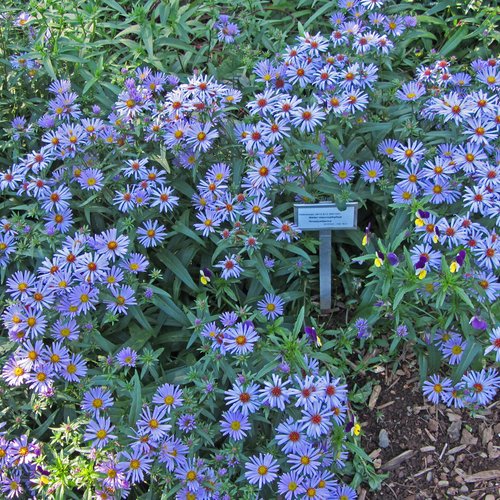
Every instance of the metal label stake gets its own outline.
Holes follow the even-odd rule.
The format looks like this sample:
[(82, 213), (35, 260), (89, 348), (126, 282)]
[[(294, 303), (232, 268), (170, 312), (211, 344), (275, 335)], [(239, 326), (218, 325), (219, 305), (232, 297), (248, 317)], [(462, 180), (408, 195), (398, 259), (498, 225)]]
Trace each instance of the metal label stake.
[(323, 311), (327, 311), (331, 310), (332, 300), (332, 275), (331, 271), (332, 265), (332, 231), (328, 230), (321, 230), (319, 233), (320, 242), (319, 251), (319, 270), (320, 292), (320, 309)]
[(357, 220), (358, 202), (351, 202), (346, 204), (346, 210), (340, 211), (334, 203), (328, 202), (321, 202), (317, 204), (294, 204), (295, 224), (303, 231), (319, 231), (320, 246), (319, 253), (320, 308), (322, 312), (330, 312), (332, 304), (332, 230), (338, 230), (357, 229)]

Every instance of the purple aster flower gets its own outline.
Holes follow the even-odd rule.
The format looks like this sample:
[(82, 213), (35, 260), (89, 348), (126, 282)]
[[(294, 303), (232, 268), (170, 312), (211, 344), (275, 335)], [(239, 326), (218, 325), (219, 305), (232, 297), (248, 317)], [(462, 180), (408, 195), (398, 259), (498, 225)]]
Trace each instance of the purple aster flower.
[(500, 360), (500, 327), (498, 327), (494, 329), (490, 335), (489, 338), (490, 345), (485, 349), (485, 355), (489, 354), (490, 352), (494, 352), (496, 356), (495, 359), (498, 363)]
[(242, 212), (242, 214), (245, 218), (246, 221), (251, 221), (252, 224), (257, 224), (260, 222), (267, 222), (267, 216), (269, 216), (271, 212), (271, 201), (267, 197), (263, 195), (259, 195), (252, 200), (246, 203), (245, 208)]
[(204, 152), (208, 151), (212, 146), (213, 141), (220, 135), (217, 130), (211, 128), (211, 123), (209, 122), (204, 124), (204, 125), (196, 121), (189, 129), (186, 134), (186, 141), (195, 151), (200, 150)]
[(296, 453), (307, 440), (307, 438), (301, 424), (295, 421), (292, 417), (288, 417), (286, 421), (279, 424), (276, 429), (275, 440), (281, 446), (284, 453)]
[(7, 279), (7, 291), (14, 300), (18, 299), (24, 302), (26, 298), (30, 293), (36, 282), (36, 277), (31, 272), (27, 271), (16, 271), (12, 276)]
[(222, 269), (221, 277), (226, 280), (232, 278), (239, 278), (239, 277), (243, 271), (242, 267), (239, 264), (239, 257), (234, 254), (230, 256), (226, 256), (223, 260), (218, 262), (214, 267)]
[(298, 452), (288, 454), (287, 461), (292, 469), (303, 475), (309, 476), (316, 473), (320, 465), (321, 451), (315, 448), (308, 442), (304, 442), (297, 451)]
[(78, 257), (75, 272), (81, 276), (81, 279), (88, 283), (93, 283), (97, 281), (101, 281), (104, 277), (109, 268), (108, 261), (104, 255), (95, 254), (88, 252), (90, 253), (85, 253)]
[(95, 416), (99, 416), (101, 411), (103, 411), (113, 406), (113, 398), (111, 392), (102, 388), (96, 387), (97, 388), (92, 388), (85, 392), (82, 401), (81, 406), (82, 410), (91, 412)]
[(260, 312), (268, 319), (274, 320), (278, 317), (283, 315), (284, 307), (284, 301), (277, 295), (269, 294), (265, 294), (264, 299), (258, 302), (257, 306), (258, 306)]
[(332, 500), (356, 500), (357, 498), (357, 494), (355, 490), (349, 486), (345, 485), (339, 485), (334, 491), (332, 496)]
[(239, 318), (238, 317), (237, 313), (233, 311), (229, 311), (231, 312), (225, 312), (220, 315), (220, 321), (223, 326), (227, 328), (232, 326), (235, 325)]
[(239, 323), (228, 329), (224, 334), (224, 342), (227, 352), (237, 355), (243, 355), (253, 351), (254, 345), (260, 338), (253, 326), (246, 323)]
[(414, 165), (418, 164), (423, 158), (426, 151), (422, 142), (408, 140), (407, 144), (399, 144), (395, 149), (392, 158), (399, 163), (405, 166)]
[(446, 378), (442, 379), (439, 375), (435, 374), (430, 376), (430, 380), (424, 382), (423, 387), (423, 393), (432, 403), (437, 404), (441, 401), (445, 402), (444, 395), (448, 392), (450, 392), (452, 385), (451, 380)]
[(289, 389), (290, 395), (298, 397), (295, 405), (297, 407), (301, 407), (307, 409), (311, 407), (317, 400), (319, 395), (319, 388), (316, 382), (315, 377), (308, 375), (303, 379), (296, 377), (296, 381), (299, 386)]
[(210, 234), (215, 232), (215, 228), (221, 225), (221, 217), (219, 213), (214, 211), (210, 209), (207, 209), (203, 212), (199, 212), (197, 215), (197, 219), (201, 222), (194, 224), (195, 229), (202, 232), (203, 236), (206, 237)]
[(149, 262), (144, 255), (137, 253), (131, 253), (128, 259), (124, 260), (121, 265), (125, 269), (129, 271), (133, 274), (137, 274), (146, 270), (149, 264)]
[(464, 375), (458, 385), (459, 389), (464, 390), (465, 400), (467, 403), (485, 406), (493, 400), (500, 385), (500, 379), (495, 369), (486, 370), (484, 369), (480, 371), (471, 371)]
[(326, 113), (319, 108), (316, 104), (312, 104), (314, 105), (303, 108), (299, 107), (291, 112), (291, 124), (297, 128), (303, 133), (306, 132), (311, 133), (326, 117)]
[(157, 205), (160, 212), (171, 212), (178, 205), (179, 197), (174, 195), (172, 188), (163, 186), (158, 188), (151, 191), (151, 201), (150, 206), (155, 208)]
[(111, 456), (111, 458), (101, 463), (98, 463), (95, 468), (98, 472), (103, 473), (105, 477), (102, 481), (103, 486), (116, 489), (121, 489), (126, 487), (125, 475), (119, 471), (115, 458)]
[(14, 387), (22, 385), (28, 379), (29, 373), (27, 369), (23, 368), (22, 362), (12, 358), (3, 366), (2, 373), (2, 377), (8, 385)]
[(50, 347), (45, 350), (42, 357), (42, 361), (48, 363), (57, 374), (65, 365), (69, 363), (69, 352), (67, 348), (63, 346), (61, 342), (55, 342)]
[(323, 434), (327, 434), (330, 430), (332, 426), (332, 419), (333, 413), (328, 409), (324, 408), (322, 402), (315, 402), (307, 407), (307, 406), (302, 410), (303, 418), (298, 422), (302, 424), (302, 429), (306, 431), (307, 436), (314, 438), (318, 438)]
[(97, 191), (101, 190), (104, 185), (104, 176), (102, 172), (97, 169), (91, 168), (85, 170), (81, 172), (80, 177), (77, 179), (82, 189), (87, 190), (92, 190)]
[(115, 290), (118, 285), (123, 281), (124, 275), (123, 271), (119, 268), (115, 266), (111, 266), (104, 276), (106, 277), (102, 280), (106, 287), (111, 290)]
[(138, 240), (143, 246), (147, 248), (156, 246), (162, 243), (166, 236), (166, 229), (163, 225), (159, 225), (157, 220), (152, 221), (148, 219), (144, 224), (144, 226), (139, 228), (137, 232), (138, 236)]
[(241, 382), (236, 382), (233, 387), (225, 392), (225, 398), (226, 404), (230, 405), (229, 410), (233, 412), (239, 412), (246, 415), (253, 413), (259, 409), (261, 405), (261, 399), (258, 393), (260, 388), (257, 384), (253, 383), (246, 385)]
[(334, 162), (332, 169), (332, 173), (340, 185), (349, 183), (353, 179), (355, 172), (354, 168), (348, 160), (343, 162)]
[(301, 492), (301, 485), (305, 478), (296, 471), (292, 471), (282, 475), (279, 480), (278, 489), (278, 493), (283, 496), (284, 496), (285, 500), (291, 500), (300, 498)]
[(259, 391), (263, 398), (263, 403), (268, 405), (272, 408), (277, 408), (282, 411), (285, 411), (286, 405), (289, 401), (290, 394), (286, 386), (290, 383), (290, 380), (283, 381), (278, 375), (274, 374), (272, 376), (272, 381), (268, 381), (264, 382), (264, 388)]
[(129, 347), (125, 347), (117, 353), (115, 357), (120, 366), (125, 367), (125, 366), (130, 367), (135, 367), (137, 359), (137, 352)]
[(449, 407), (460, 408), (464, 408), (465, 404), (464, 397), (464, 391), (457, 385), (453, 386), (449, 392), (444, 393), (443, 397), (445, 404)]
[(27, 437), (24, 433), (20, 437), (16, 438), (10, 442), (8, 451), (9, 453), (9, 457), (12, 461), (13, 464), (23, 465), (32, 463), (36, 459), (39, 454), (39, 447), (35, 446), (35, 442), (29, 442)]
[(85, 283), (74, 288), (70, 292), (67, 297), (72, 307), (76, 307), (76, 315), (83, 314), (95, 309), (99, 299), (99, 290), (91, 285)]
[(194, 459), (190, 458), (191, 459), (186, 460), (179, 464), (175, 468), (175, 474), (176, 478), (182, 481), (186, 485), (188, 492), (197, 492), (200, 488), (200, 481), (203, 481), (204, 473), (203, 467), (196, 463)]
[(222, 414), (223, 419), (220, 421), (221, 427), (221, 433), (224, 435), (229, 435), (230, 438), (236, 441), (244, 439), (247, 435), (247, 431), (251, 429), (251, 425), (248, 420), (248, 416), (247, 416), (240, 412), (227, 411)]
[(318, 383), (320, 384), (323, 392), (325, 401), (331, 406), (340, 406), (347, 401), (348, 392), (346, 384), (342, 384), (340, 378), (333, 378), (328, 371), (320, 380)]
[(87, 372), (87, 366), (85, 361), (80, 354), (72, 354), (69, 360), (63, 367), (60, 371), (61, 376), (66, 380), (70, 382), (79, 382), (82, 378), (86, 376)]
[(362, 165), (360, 169), (360, 173), (364, 181), (370, 183), (374, 183), (380, 180), (382, 176), (383, 172), (383, 168), (381, 163), (375, 160), (371, 160), (366, 162)]
[(177, 426), (182, 432), (189, 433), (194, 430), (197, 426), (195, 416), (191, 414), (187, 413), (180, 415), (177, 422)]
[(177, 467), (186, 463), (186, 456), (189, 451), (189, 447), (183, 444), (182, 441), (172, 436), (170, 436), (162, 442), (159, 448), (158, 457), (158, 462), (165, 464), (166, 469), (171, 472)]
[(276, 479), (279, 466), (277, 462), (271, 454), (264, 454), (260, 453), (257, 457), (257, 455), (251, 456), (245, 465), (246, 470), (245, 475), (246, 478), (250, 484), (258, 484), (259, 490), (265, 484), (272, 482)]
[(445, 358), (449, 358), (449, 364), (452, 365), (459, 364), (462, 358), (464, 352), (467, 347), (467, 342), (457, 335), (453, 337), (442, 345), (440, 350)]
[(33, 344), (31, 341), (27, 341), (15, 352), (15, 358), (19, 365), (23, 367), (27, 371), (31, 371), (31, 369), (41, 363), (46, 357), (46, 347), (42, 341), (37, 341)]
[(299, 239), (299, 235), (302, 231), (296, 225), (292, 223), (287, 221), (283, 221), (276, 217), (273, 219), (272, 226), (275, 228), (270, 231), (276, 235), (276, 241), (280, 241), (285, 240), (289, 243), (296, 239)]
[(14, 470), (8, 474), (2, 475), (1, 483), (1, 487), (6, 499), (17, 498), (24, 494), (24, 489), (22, 486), (22, 472), (19, 470)]
[(148, 407), (143, 408), (141, 415), (136, 424), (139, 431), (141, 431), (145, 434), (150, 435), (153, 440), (157, 442), (161, 440), (171, 428), (171, 424), (168, 424), (169, 419), (166, 415), (168, 409), (164, 406), (155, 406), (152, 412), (150, 408)]
[(52, 367), (49, 363), (45, 363), (36, 366), (30, 373), (28, 377), (27, 383), (29, 387), (39, 394), (47, 394), (51, 392), (53, 387), (54, 378), (52, 377), (55, 375), (54, 371)]
[(105, 417), (97, 416), (96, 420), (92, 420), (88, 425), (85, 432), (84, 437), (83, 437), (85, 441), (92, 441), (91, 446), (101, 449), (107, 445), (108, 441), (116, 439), (116, 435), (111, 434), (115, 427), (111, 424), (111, 420)]
[(113, 261), (122, 257), (127, 253), (130, 239), (125, 235), (117, 236), (117, 230), (114, 228), (103, 232), (95, 237), (95, 245), (94, 247), (98, 254), (102, 254), (108, 259)]
[(118, 468), (120, 471), (125, 473), (126, 479), (130, 481), (134, 484), (144, 481), (144, 475), (149, 473), (153, 459), (144, 455), (145, 454), (141, 451), (137, 449), (130, 453), (125, 451), (121, 452), (119, 456), (119, 460), (123, 460), (118, 463)]
[(410, 83), (403, 84), (402, 88), (396, 92), (396, 97), (403, 101), (415, 101), (426, 94), (426, 89), (425, 85), (424, 85), (419, 82), (408, 82)]
[(152, 400), (153, 404), (156, 404), (165, 407), (168, 413), (172, 410), (178, 407), (182, 406), (183, 401), (182, 394), (183, 394), (182, 389), (174, 385), (166, 383), (159, 387), (156, 392)]
[(126, 314), (129, 306), (132, 306), (138, 304), (134, 296), (134, 291), (130, 286), (125, 285), (120, 287), (119, 289), (112, 289), (111, 292), (113, 296), (113, 300), (103, 300), (107, 305), (107, 310), (109, 310), (114, 314), (120, 313), (121, 314)]

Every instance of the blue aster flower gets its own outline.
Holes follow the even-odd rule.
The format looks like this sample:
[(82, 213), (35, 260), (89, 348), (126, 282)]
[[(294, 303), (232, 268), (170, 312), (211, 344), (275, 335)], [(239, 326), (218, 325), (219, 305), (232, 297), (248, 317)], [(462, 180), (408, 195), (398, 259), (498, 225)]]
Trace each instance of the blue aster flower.
[(259, 453), (259, 455), (251, 456), (245, 465), (246, 470), (245, 477), (250, 484), (258, 484), (259, 489), (266, 484), (272, 482), (276, 479), (279, 466), (277, 462), (272, 455)]

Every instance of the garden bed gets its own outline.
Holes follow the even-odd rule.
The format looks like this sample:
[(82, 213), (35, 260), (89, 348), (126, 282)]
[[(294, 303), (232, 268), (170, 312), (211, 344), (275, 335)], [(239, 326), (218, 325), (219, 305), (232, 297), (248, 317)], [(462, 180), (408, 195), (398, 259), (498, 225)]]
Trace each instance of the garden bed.
[[(410, 500), (449, 498), (464, 499), (468, 498), (492, 500), (497, 497), (500, 485), (500, 471), (498, 466), (500, 455), (500, 409), (497, 401), (473, 415), (467, 411), (428, 404), (422, 396), (419, 381), (418, 367), (414, 355), (409, 354), (399, 362), (399, 367), (394, 373), (390, 367), (380, 367), (379, 374), (368, 377), (374, 386), (367, 408), (362, 410), (358, 416), (363, 430), (362, 446), (373, 459), (377, 471), (390, 474), (379, 492), (365, 492), (367, 499), (387, 499), (392, 498)], [(380, 433), (387, 432), (389, 444), (380, 438)]]
[(5, 0), (0, 17), (0, 410), (0, 489), (7, 498), (42, 497), (51, 500), (208, 499), (354, 500), (360, 498), (487, 498), (498, 492), (498, 403), (500, 347), (500, 113), (497, 11), (486, 2), (363, 0), (214, 0), (93, 0), (73, 2)]

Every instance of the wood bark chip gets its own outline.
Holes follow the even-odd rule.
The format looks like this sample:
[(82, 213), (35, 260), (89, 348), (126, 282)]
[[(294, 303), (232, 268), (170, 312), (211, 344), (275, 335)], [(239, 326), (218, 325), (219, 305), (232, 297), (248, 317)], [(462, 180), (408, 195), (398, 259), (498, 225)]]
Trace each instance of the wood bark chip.
[(378, 399), (381, 393), (382, 389), (381, 385), (376, 384), (373, 388), (369, 401), (368, 406), (370, 410), (373, 410), (375, 407)]
[(413, 457), (414, 453), (415, 455), (415, 450), (408, 450), (393, 458), (386, 463), (382, 465), (381, 470), (386, 471), (388, 471), (396, 469), (399, 465)]
[(500, 480), (500, 470), (486, 470), (464, 477), (465, 481), (469, 483), (476, 482), (492, 480)]

